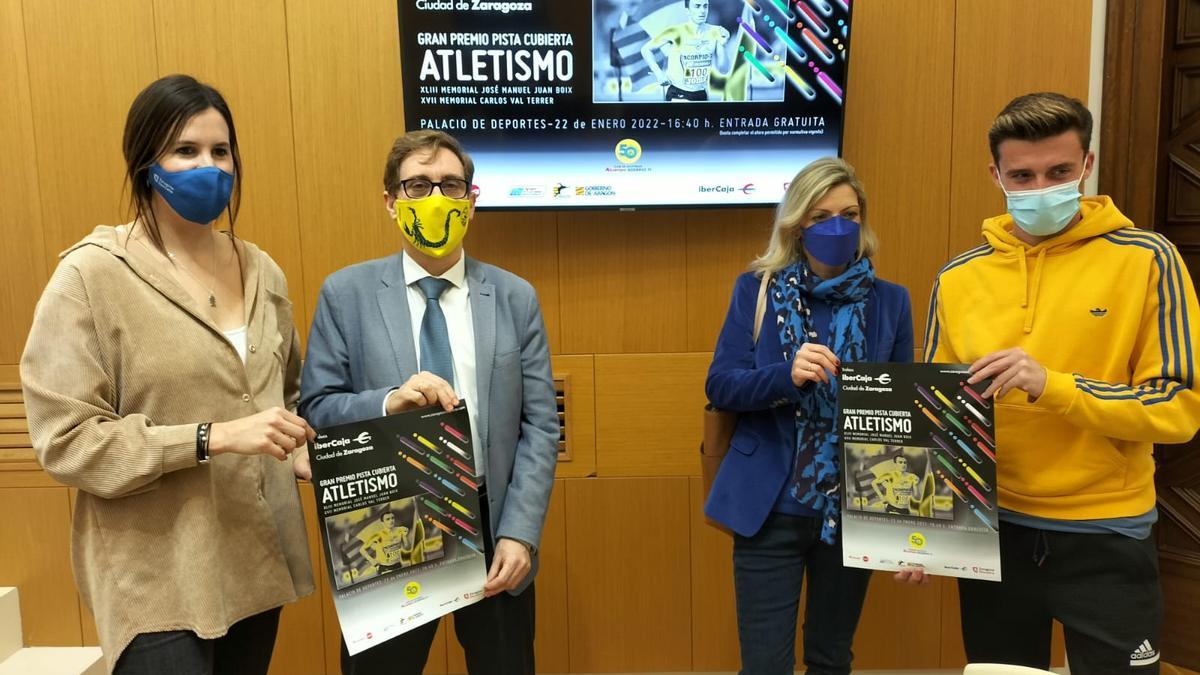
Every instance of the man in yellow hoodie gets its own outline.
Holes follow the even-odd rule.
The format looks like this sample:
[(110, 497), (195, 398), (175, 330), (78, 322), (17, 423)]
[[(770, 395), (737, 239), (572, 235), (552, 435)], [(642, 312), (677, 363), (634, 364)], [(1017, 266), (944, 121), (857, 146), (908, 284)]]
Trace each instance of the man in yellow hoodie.
[(1091, 113), (1077, 100), (1051, 92), (1018, 96), (998, 115), (989, 132), (992, 180), (1006, 195), (1008, 213), (983, 221), (985, 244), (956, 257), (941, 270), (934, 288), (926, 334), (925, 356), (927, 361), (971, 363), (972, 383), (994, 378), (984, 393), (996, 403), (1002, 582), (959, 580), (963, 633), (968, 660), (1049, 667), (1052, 617), (1064, 624), (1069, 663), (1080, 673), (1157, 673), (1162, 603), (1152, 525), (1156, 521), (1153, 443), (1186, 443), (1200, 426), (1200, 398), (1194, 376), (1200, 312), (1191, 278), (1173, 245), (1158, 233), (1136, 229), (1107, 196), (1081, 198), (1081, 186), (1093, 169)]

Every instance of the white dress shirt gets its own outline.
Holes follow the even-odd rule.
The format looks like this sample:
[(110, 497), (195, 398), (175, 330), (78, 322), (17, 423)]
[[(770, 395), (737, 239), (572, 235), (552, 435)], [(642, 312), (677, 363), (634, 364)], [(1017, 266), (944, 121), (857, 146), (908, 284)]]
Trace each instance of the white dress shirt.
[[(452, 283), (442, 294), (440, 304), (445, 318), (453, 356), (454, 390), (465, 403), (471, 424), (471, 436), (477, 476), (482, 479), (486, 472), (486, 454), (477, 431), (477, 388), (475, 340), (468, 282), (465, 273), (465, 254), (440, 277)], [(420, 364), (420, 330), (426, 307), (426, 297), (416, 282), (426, 277), (433, 276), (405, 253), (401, 252), (404, 277), (408, 288), (407, 298), (409, 307), (414, 348)], [(385, 416), (387, 399), (385, 396), (384, 407)]]

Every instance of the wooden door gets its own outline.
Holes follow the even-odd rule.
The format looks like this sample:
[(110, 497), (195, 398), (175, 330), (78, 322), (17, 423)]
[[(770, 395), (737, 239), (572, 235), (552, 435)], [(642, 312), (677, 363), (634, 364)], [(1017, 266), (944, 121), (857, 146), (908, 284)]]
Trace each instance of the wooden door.
[[(1108, 4), (1103, 122), (1101, 132), (1100, 192), (1113, 195), (1119, 206), (1141, 227), (1155, 229), (1175, 243), (1196, 285), (1200, 271), (1200, 0), (1110, 0)], [(1166, 611), (1160, 650), (1165, 662), (1200, 670), (1200, 643), (1196, 639), (1200, 616), (1200, 438), (1190, 442), (1179, 446), (1159, 446), (1156, 451), (1159, 522), (1156, 532)]]

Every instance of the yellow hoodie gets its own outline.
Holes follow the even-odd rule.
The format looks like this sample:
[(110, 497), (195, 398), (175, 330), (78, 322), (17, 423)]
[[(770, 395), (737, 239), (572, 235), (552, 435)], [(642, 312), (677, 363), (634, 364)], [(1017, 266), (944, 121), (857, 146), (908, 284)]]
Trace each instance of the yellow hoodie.
[(1008, 214), (983, 221), (986, 244), (960, 255), (942, 269), (935, 284), (926, 333), (926, 361), (968, 363), (997, 350), (1020, 346), (1047, 369), (1044, 394), (1034, 402), (1018, 389), (997, 402), (997, 445), (999, 501), (1003, 508), (1040, 517), (1068, 520), (1128, 517), (1143, 514), (1155, 506), (1153, 444), (1190, 441), (1200, 425), (1200, 397), (1194, 377), (1195, 339), (1200, 339), (1200, 310), (1191, 279), (1173, 244), (1159, 234), (1135, 228), (1107, 196), (1084, 198), (1081, 221), (1063, 233), (1032, 247), (1012, 235), (1013, 221)]

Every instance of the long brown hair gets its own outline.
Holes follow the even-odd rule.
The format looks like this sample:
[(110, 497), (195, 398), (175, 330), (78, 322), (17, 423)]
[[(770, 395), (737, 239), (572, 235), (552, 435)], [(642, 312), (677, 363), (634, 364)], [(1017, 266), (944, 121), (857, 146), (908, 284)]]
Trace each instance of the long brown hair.
[(175, 74), (156, 80), (140, 92), (131, 105), (124, 130), (123, 151), (127, 169), (126, 178), (130, 192), (130, 208), (136, 220), (145, 227), (148, 235), (158, 249), (166, 254), (158, 226), (151, 207), (154, 191), (148, 180), (149, 169), (177, 139), (191, 118), (211, 108), (216, 110), (222, 115), (229, 129), (229, 143), (234, 165), (234, 189), (228, 208), (231, 235), (240, 206), (242, 167), (235, 128), (231, 112), (223, 96), (214, 88), (187, 75)]

